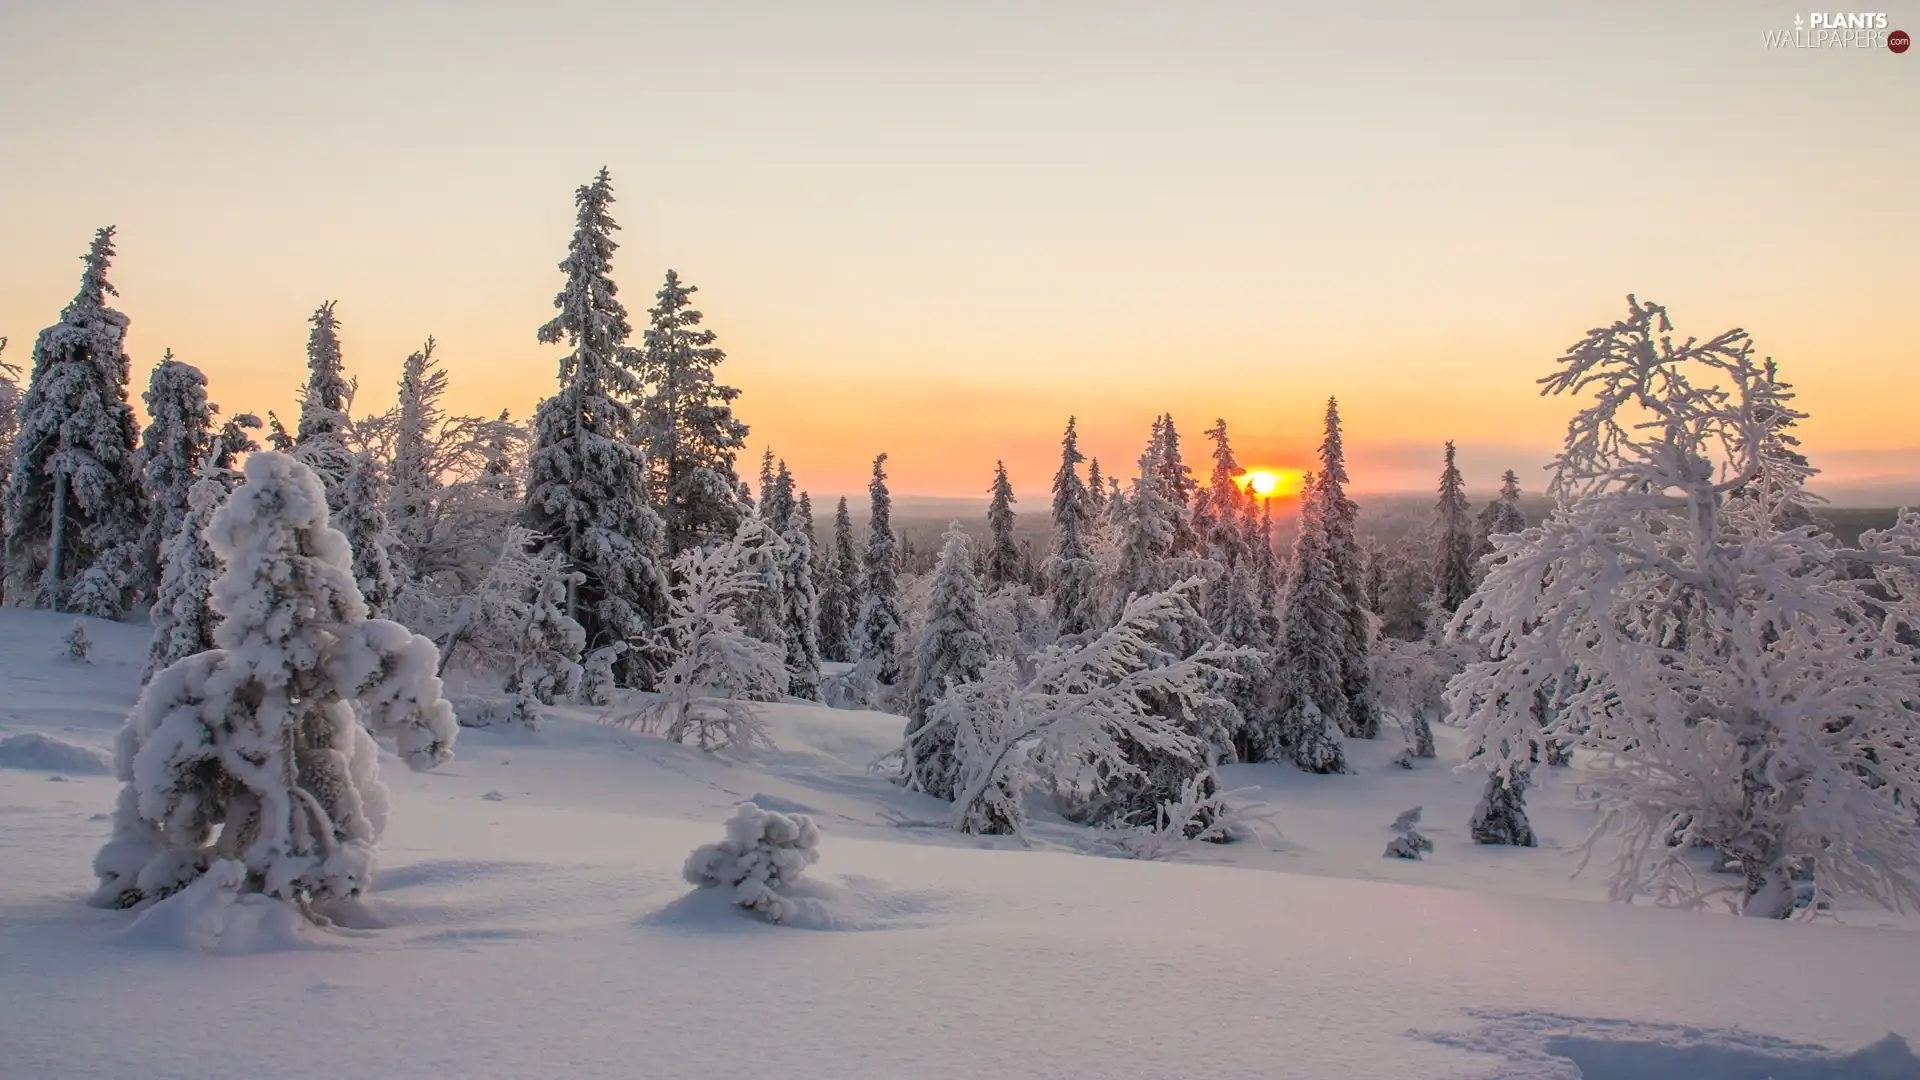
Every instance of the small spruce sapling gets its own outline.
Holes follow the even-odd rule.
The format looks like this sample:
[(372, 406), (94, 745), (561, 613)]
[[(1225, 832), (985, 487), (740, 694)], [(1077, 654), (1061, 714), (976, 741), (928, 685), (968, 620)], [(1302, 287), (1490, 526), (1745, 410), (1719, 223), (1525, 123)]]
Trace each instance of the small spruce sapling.
[(797, 905), (788, 893), (800, 882), (806, 869), (819, 860), (820, 829), (811, 818), (804, 815), (775, 812), (747, 803), (726, 823), (727, 839), (695, 849), (682, 871), (687, 882), (702, 888), (729, 888), (732, 902), (774, 923), (789, 921), (797, 912)]
[(84, 620), (75, 619), (63, 640), (66, 658), (76, 662), (91, 663), (92, 644), (87, 633)]

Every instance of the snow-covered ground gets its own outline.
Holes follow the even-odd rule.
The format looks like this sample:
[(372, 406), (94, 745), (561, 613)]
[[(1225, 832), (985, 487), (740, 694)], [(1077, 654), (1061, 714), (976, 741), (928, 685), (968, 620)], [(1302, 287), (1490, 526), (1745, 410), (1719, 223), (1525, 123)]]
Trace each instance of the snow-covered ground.
[[(346, 932), (302, 935), (307, 948), (224, 956), (154, 947), (127, 929), (136, 917), (83, 905), (117, 785), (100, 767), (136, 691), (147, 640), (144, 627), (90, 622), (92, 664), (63, 658), (68, 617), (0, 609), (0, 1077), (368, 1077), (875, 1078), (1519, 1078), (1797, 1080), (1831, 1077), (1920, 1078), (1920, 1063), (1893, 1042), (1841, 1061), (1891, 1032), (1920, 1038), (1920, 921), (1843, 904), (1833, 923), (1783, 924), (1603, 903), (1598, 876), (1569, 879), (1591, 816), (1574, 805), (1574, 773), (1550, 774), (1529, 799), (1543, 849), (1478, 848), (1465, 835), (1480, 778), (1452, 772), (1450, 752), (1410, 773), (1390, 766), (1393, 744), (1355, 747), (1356, 776), (1316, 777), (1266, 765), (1228, 768), (1227, 784), (1272, 813), (1272, 835), (1223, 848), (1197, 845), (1170, 863), (1092, 857), (1099, 837), (1059, 822), (1037, 824), (1029, 843), (963, 837), (943, 828), (945, 804), (900, 791), (866, 769), (901, 733), (896, 717), (788, 705), (769, 712), (777, 750), (717, 756), (595, 724), (589, 714), (558, 710), (542, 732), (463, 730), (454, 761), (427, 775), (388, 762), (394, 804), (375, 891)], [(743, 801), (813, 815), (823, 829), (820, 898), (800, 927), (766, 925), (683, 883), (681, 865)], [(1438, 849), (1420, 863), (1382, 859), (1393, 817), (1416, 804)]]

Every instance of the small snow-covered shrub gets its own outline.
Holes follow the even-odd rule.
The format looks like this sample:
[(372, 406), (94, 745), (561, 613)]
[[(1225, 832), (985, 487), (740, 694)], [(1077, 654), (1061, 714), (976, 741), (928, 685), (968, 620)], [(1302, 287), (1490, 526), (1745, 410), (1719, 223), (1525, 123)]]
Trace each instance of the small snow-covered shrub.
[(1435, 850), (1432, 841), (1416, 830), (1410, 829), (1401, 835), (1394, 838), (1386, 847), (1383, 857), (1418, 861), (1423, 854)]
[(1414, 830), (1420, 821), (1423, 814), (1423, 806), (1415, 806), (1397, 816), (1390, 828), (1397, 833), (1406, 833)]
[(71, 660), (83, 663), (90, 663), (92, 645), (83, 620), (76, 619), (63, 639), (66, 657)]
[(742, 805), (728, 823), (726, 840), (702, 846), (691, 853), (683, 872), (688, 883), (705, 888), (729, 888), (733, 902), (777, 923), (788, 919), (796, 912), (792, 900), (781, 892), (799, 882), (806, 868), (818, 861), (819, 829), (809, 816), (768, 811), (750, 803)]

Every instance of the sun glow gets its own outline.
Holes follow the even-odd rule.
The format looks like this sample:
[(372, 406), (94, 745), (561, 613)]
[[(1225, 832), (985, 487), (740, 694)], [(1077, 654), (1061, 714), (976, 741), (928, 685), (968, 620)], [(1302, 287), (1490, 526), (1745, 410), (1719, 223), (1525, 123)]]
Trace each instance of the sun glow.
[(1261, 499), (1282, 498), (1297, 495), (1303, 476), (1296, 470), (1266, 468), (1248, 470), (1236, 478), (1237, 483), (1249, 493)]

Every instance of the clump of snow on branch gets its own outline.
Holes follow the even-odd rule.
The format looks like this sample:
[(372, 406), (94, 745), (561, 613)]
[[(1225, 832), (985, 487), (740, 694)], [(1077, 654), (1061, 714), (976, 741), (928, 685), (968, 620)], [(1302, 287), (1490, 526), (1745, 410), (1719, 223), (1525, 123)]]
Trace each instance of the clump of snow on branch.
[(775, 541), (767, 525), (756, 518), (747, 518), (728, 542), (684, 551), (672, 562), (676, 583), (670, 595), (669, 615), (658, 632), (656, 649), (667, 661), (657, 680), (658, 696), (639, 710), (610, 718), (610, 722), (652, 730), (675, 742), (691, 740), (704, 751), (731, 745), (771, 745), (756, 702), (777, 698), (787, 681), (783, 648), (749, 635), (740, 622), (741, 605), (765, 584), (751, 555)]
[[(1920, 517), (1910, 513), (1849, 549), (1807, 520), (1806, 460), (1793, 451), (1791, 394), (1741, 330), (1677, 342), (1664, 308), (1629, 298), (1629, 315), (1572, 346), (1544, 387), (1587, 399), (1569, 427), (1551, 487), (1559, 508), (1540, 526), (1491, 538), (1485, 579), (1450, 627), (1487, 651), (1450, 685), (1447, 698), (1486, 767), (1502, 778), (1528, 769), (1542, 743), (1560, 739), (1596, 752), (1586, 780), (1605, 813), (1587, 848), (1609, 833), (1619, 840), (1611, 884), (1613, 896), (1694, 905), (1722, 895), (1748, 915), (1781, 918), (1795, 910), (1794, 878), (1811, 873), (1816, 893), (1852, 892), (1894, 907), (1920, 900), (1920, 830), (1913, 810), (1920, 774), (1920, 658), (1909, 642), (1920, 617)], [(1689, 849), (1712, 847), (1741, 879), (1701, 879)], [(1549, 715), (1534, 707), (1542, 690), (1554, 694)]]
[(810, 816), (765, 810), (750, 803), (741, 805), (726, 825), (727, 839), (695, 849), (684, 866), (685, 880), (702, 888), (728, 888), (732, 902), (776, 923), (787, 921), (796, 913), (795, 901), (784, 893), (800, 882), (805, 870), (819, 860), (820, 831)]

